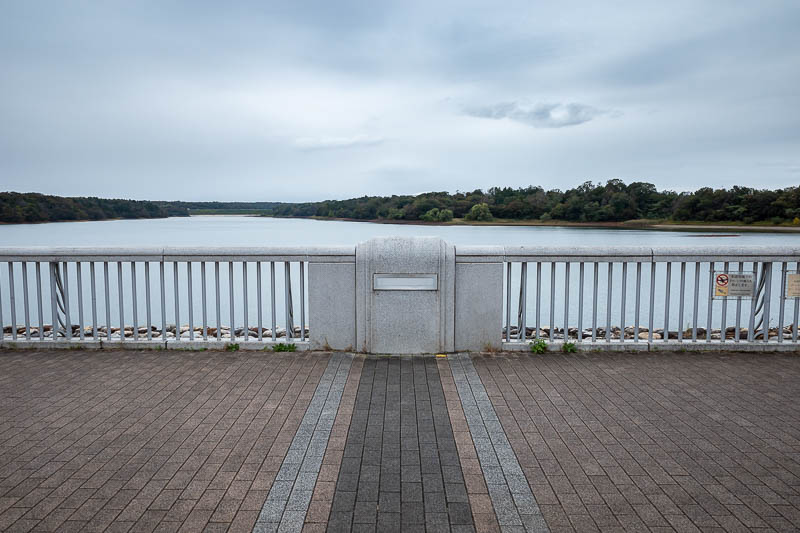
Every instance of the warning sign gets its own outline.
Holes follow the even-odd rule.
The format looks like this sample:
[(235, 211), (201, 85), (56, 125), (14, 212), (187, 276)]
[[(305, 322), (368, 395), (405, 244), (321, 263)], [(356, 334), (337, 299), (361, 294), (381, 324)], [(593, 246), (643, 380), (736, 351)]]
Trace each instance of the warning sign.
[(800, 273), (794, 272), (796, 273), (788, 273), (786, 281), (786, 298), (800, 298)]
[(752, 298), (754, 289), (754, 277), (753, 273), (741, 272), (714, 272), (714, 287), (713, 298), (732, 298), (736, 297), (747, 298)]

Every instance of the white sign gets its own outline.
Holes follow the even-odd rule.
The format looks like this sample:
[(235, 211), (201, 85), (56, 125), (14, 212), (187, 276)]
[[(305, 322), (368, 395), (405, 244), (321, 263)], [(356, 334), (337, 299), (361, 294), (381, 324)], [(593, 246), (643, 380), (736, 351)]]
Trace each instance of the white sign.
[(786, 281), (786, 298), (800, 298), (800, 273), (794, 272), (796, 273), (788, 273)]
[(373, 281), (373, 290), (403, 290), (434, 291), (438, 289), (438, 275), (434, 273), (426, 274), (389, 274), (375, 273)]
[(731, 298), (735, 297), (752, 298), (754, 290), (754, 276), (752, 272), (718, 272), (716, 270), (713, 274), (714, 284), (713, 298)]

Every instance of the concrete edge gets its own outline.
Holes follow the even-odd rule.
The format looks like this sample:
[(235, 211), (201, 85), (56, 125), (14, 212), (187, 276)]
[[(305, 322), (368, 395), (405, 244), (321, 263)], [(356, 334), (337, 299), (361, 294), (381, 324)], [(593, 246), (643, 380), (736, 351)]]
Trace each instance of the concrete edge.
[[(78, 339), (69, 340), (63, 339), (53, 341), (48, 339), (44, 341), (20, 339), (16, 341), (5, 340), (0, 342), (0, 349), (46, 350), (50, 349), (59, 350), (99, 350), (103, 349), (158, 350), (216, 351), (273, 351), (273, 347), (283, 342), (275, 341), (236, 341), (232, 343), (225, 340), (220, 341), (214, 340), (177, 341), (171, 340), (165, 341), (149, 340), (129, 341), (110, 340), (112, 341), (88, 339), (82, 341)], [(292, 342), (296, 347), (296, 351), (311, 351), (311, 343), (307, 340)], [(232, 344), (238, 345), (237, 350), (232, 350), (228, 347)]]
[[(800, 346), (792, 343), (762, 342), (708, 342), (704, 341), (688, 342), (667, 341), (637, 342), (620, 343), (619, 341), (611, 341), (599, 340), (594, 342), (571, 342), (577, 351), (598, 351), (619, 352), (658, 351), (715, 352), (800, 352)], [(530, 342), (502, 342), (502, 351), (509, 352), (530, 352)], [(551, 341), (542, 338), (547, 344), (547, 352), (560, 352), (566, 341), (560, 340)]]

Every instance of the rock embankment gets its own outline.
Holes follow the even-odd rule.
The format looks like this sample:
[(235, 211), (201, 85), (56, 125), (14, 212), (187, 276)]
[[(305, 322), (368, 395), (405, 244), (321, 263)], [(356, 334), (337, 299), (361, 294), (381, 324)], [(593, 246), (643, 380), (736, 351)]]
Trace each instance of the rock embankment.
[[(636, 333), (635, 327), (626, 327), (624, 332), (618, 327), (611, 327), (611, 340), (629, 339), (634, 340)], [(774, 327), (769, 329), (768, 337), (776, 339), (782, 334), (784, 340), (791, 340), (795, 326), (790, 325), (781, 329)], [(568, 328), (567, 339), (591, 339), (593, 332), (592, 328), (583, 329), (579, 334), (578, 328)], [(551, 327), (542, 325), (539, 329), (538, 337), (550, 338)], [(639, 327), (637, 338), (647, 340), (650, 334), (648, 327)], [(736, 339), (737, 331), (735, 327), (728, 327), (725, 331), (725, 339)], [(553, 331), (553, 338), (559, 340), (565, 340), (564, 329), (556, 327)], [(654, 329), (652, 335), (653, 340), (663, 340), (665, 336), (664, 329)], [(710, 340), (722, 340), (722, 331), (718, 329), (712, 329), (710, 333)], [(594, 330), (597, 339), (606, 339), (606, 328), (599, 327)], [(526, 327), (526, 338), (536, 338), (536, 327)], [(682, 332), (682, 339), (693, 339), (693, 328), (688, 328)], [(747, 340), (749, 331), (747, 328), (739, 328), (739, 340)], [(706, 328), (697, 327), (697, 338), (705, 340), (707, 333)], [(679, 340), (679, 331), (670, 329), (667, 333), (669, 339)], [(512, 338), (519, 338), (519, 328), (515, 326), (510, 326), (510, 334)], [(754, 339), (763, 339), (763, 330), (759, 329), (754, 332)], [(507, 336), (505, 326), (502, 330), (503, 339)]]
[[(150, 336), (154, 339), (173, 339), (188, 340), (190, 336), (190, 329), (189, 325), (183, 325), (178, 328), (174, 325), (168, 325), (162, 338), (161, 329), (155, 326), (150, 326)], [(219, 330), (220, 339), (243, 339), (246, 335), (250, 338), (259, 338), (259, 327), (250, 327), (246, 330), (242, 327), (234, 328), (232, 337), (230, 327), (222, 326)], [(121, 333), (119, 327), (110, 327), (110, 340), (119, 340), (123, 334), (125, 338), (134, 338), (134, 326), (125, 326)], [(53, 326), (47, 324), (42, 327), (43, 338), (53, 338)], [(97, 336), (102, 339), (108, 338), (109, 330), (105, 326), (97, 327)], [(217, 338), (217, 327), (206, 327), (205, 333), (208, 338)], [(146, 338), (148, 333), (148, 326), (137, 327), (138, 338)], [(202, 327), (193, 327), (194, 339), (202, 339), (204, 331)], [(4, 326), (3, 331), (4, 339), (12, 339), (12, 326)], [(85, 337), (94, 337), (94, 328), (90, 326), (85, 326), (83, 332)], [(302, 335), (300, 326), (295, 326), (289, 338), (298, 338)], [(271, 338), (273, 333), (271, 328), (261, 328), (262, 338)], [(285, 338), (287, 333), (285, 328), (276, 328), (275, 333), (276, 338)], [(81, 329), (79, 325), (72, 325), (71, 330), (72, 337), (79, 337)], [(19, 326), (16, 332), (18, 337), (25, 337), (27, 329), (23, 326)], [(30, 327), (30, 336), (39, 338), (39, 327)], [(64, 337), (65, 331), (62, 329), (56, 333), (58, 337)], [(308, 337), (309, 328), (305, 327), (305, 336)]]

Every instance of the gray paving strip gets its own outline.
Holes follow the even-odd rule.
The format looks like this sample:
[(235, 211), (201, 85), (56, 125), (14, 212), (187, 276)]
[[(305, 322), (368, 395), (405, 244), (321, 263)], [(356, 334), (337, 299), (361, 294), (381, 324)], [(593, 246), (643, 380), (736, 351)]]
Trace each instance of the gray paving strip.
[(255, 525), (253, 532), (301, 532), (316, 482), (353, 359), (353, 354), (335, 353), (330, 359), (289, 448)]
[(471, 359), (468, 354), (456, 354), (448, 356), (453, 377), (476, 450), (501, 531), (516, 531), (523, 527), (526, 532), (548, 532), (549, 530), (518, 461)]

